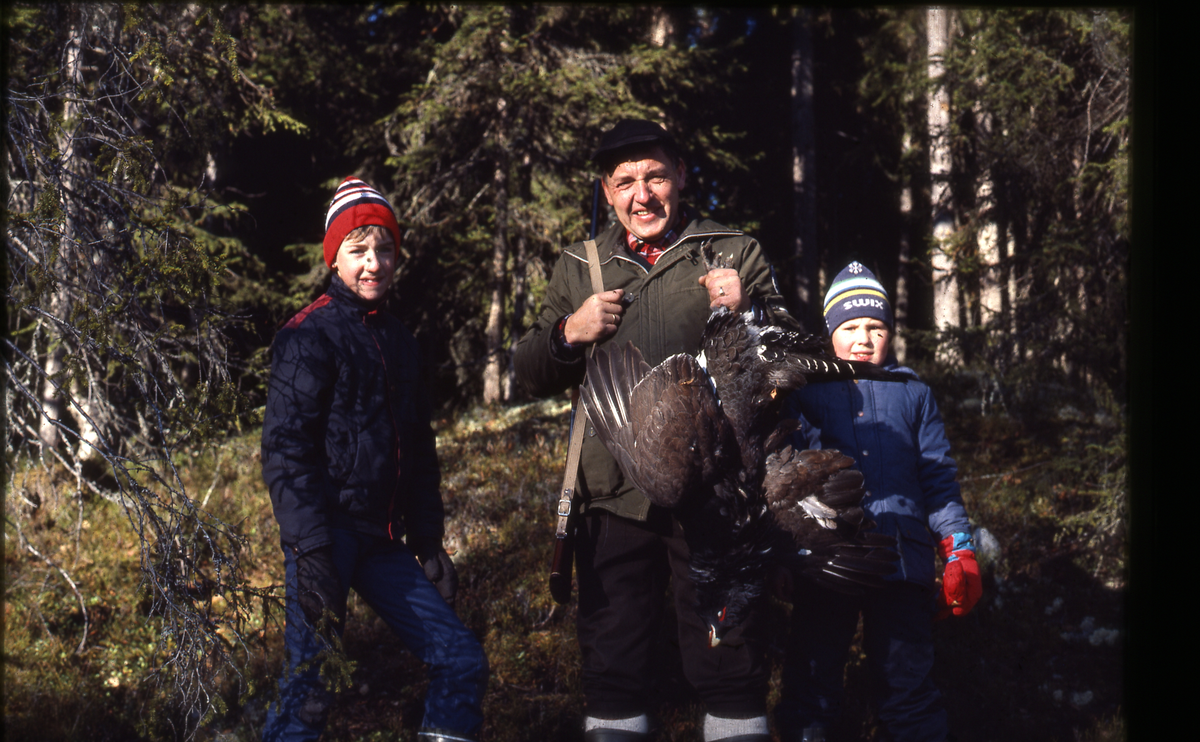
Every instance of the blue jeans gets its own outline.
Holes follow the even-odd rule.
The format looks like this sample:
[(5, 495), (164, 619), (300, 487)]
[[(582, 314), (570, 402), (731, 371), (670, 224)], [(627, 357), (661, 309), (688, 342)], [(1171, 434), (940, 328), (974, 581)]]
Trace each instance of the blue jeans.
[[(429, 667), (429, 684), (422, 727), (474, 738), (482, 723), (481, 705), (489, 669), (479, 641), (462, 623), (425, 576), (413, 554), (403, 543), (343, 530), (333, 530), (333, 558), (342, 587), (341, 610), (344, 615), (345, 598), (352, 587), (391, 628), (411, 651)], [(309, 624), (298, 601), (295, 558), (290, 550), (285, 549), (286, 579), (285, 667), (280, 683), (280, 702), (269, 707), (263, 738), (265, 742), (316, 741), (323, 730), (333, 698), (319, 677), (320, 660), (314, 661), (327, 644)]]
[(935, 601), (931, 591), (909, 583), (893, 583), (856, 598), (821, 588), (801, 579), (797, 581), (788, 648), (783, 671), (782, 695), (774, 713), (784, 739), (799, 738), (799, 730), (816, 725), (830, 727), (838, 719), (844, 695), (843, 674), (860, 611), (873, 698), (879, 717), (895, 742), (942, 742), (948, 735), (948, 719), (939, 694), (930, 677), (934, 656), (932, 629)]

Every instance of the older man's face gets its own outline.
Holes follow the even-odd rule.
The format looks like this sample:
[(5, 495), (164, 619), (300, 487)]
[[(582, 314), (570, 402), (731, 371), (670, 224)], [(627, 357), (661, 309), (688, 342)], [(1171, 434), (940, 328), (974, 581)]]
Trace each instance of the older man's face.
[(662, 149), (657, 147), (651, 150), (635, 153), (630, 160), (623, 162), (604, 178), (603, 186), (607, 201), (613, 208), (620, 223), (632, 234), (646, 242), (656, 242), (673, 226), (679, 211), (679, 192), (685, 183), (685, 172), (683, 163), (674, 164)]

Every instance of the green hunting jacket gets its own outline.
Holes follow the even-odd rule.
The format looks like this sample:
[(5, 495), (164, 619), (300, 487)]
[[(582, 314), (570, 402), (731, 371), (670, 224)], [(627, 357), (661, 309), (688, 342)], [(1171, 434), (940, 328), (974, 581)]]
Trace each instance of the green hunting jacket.
[[(625, 229), (616, 223), (596, 238), (605, 291), (619, 288), (635, 297), (626, 309), (616, 333), (600, 344), (619, 346), (631, 340), (652, 367), (675, 353), (697, 354), (703, 329), (710, 313), (708, 292), (698, 281), (706, 273), (700, 245), (711, 239), (715, 254), (731, 259), (754, 306), (770, 322), (799, 330), (785, 307), (771, 268), (758, 242), (740, 231), (703, 219), (692, 219), (676, 242), (662, 253), (652, 268), (629, 252), (625, 242)], [(514, 363), (517, 377), (526, 390), (538, 398), (560, 393), (583, 382), (585, 364), (582, 350), (565, 355), (556, 350), (552, 336), (558, 321), (576, 310), (593, 293), (584, 242), (567, 246), (556, 265), (537, 321), (515, 346)], [(618, 466), (589, 424), (583, 445), (578, 483), (583, 509), (600, 508), (634, 520), (645, 521), (651, 505), (647, 498), (626, 481)]]

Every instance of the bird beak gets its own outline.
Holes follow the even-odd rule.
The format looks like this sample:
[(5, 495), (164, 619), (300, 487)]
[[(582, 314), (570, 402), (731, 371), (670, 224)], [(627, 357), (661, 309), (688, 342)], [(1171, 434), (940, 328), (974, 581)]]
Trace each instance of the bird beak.
[(720, 637), (718, 636), (716, 627), (710, 625), (709, 632), (709, 642), (710, 648), (715, 648), (720, 645), (721, 641)]

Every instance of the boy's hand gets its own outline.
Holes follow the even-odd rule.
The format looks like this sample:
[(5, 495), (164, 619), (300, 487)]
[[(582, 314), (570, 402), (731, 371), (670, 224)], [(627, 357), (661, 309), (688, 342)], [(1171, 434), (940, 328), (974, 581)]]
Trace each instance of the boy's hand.
[(448, 553), (438, 545), (430, 544), (425, 544), (419, 546), (414, 550), (427, 578), (436, 588), (448, 605), (454, 607), (457, 591), (458, 581), (456, 569)]
[(334, 626), (340, 625), (344, 618), (345, 608), (345, 597), (332, 555), (332, 546), (326, 546), (305, 553), (295, 558), (298, 593), (298, 601), (309, 623), (317, 630), (331, 628), (330, 619), (334, 620)]
[(942, 583), (942, 591), (938, 597), (939, 609), (935, 619), (941, 620), (951, 615), (962, 616), (968, 614), (982, 596), (982, 584), (978, 565), (975, 559), (972, 537), (965, 533), (956, 533), (942, 540), (938, 546), (939, 553), (946, 561)]

